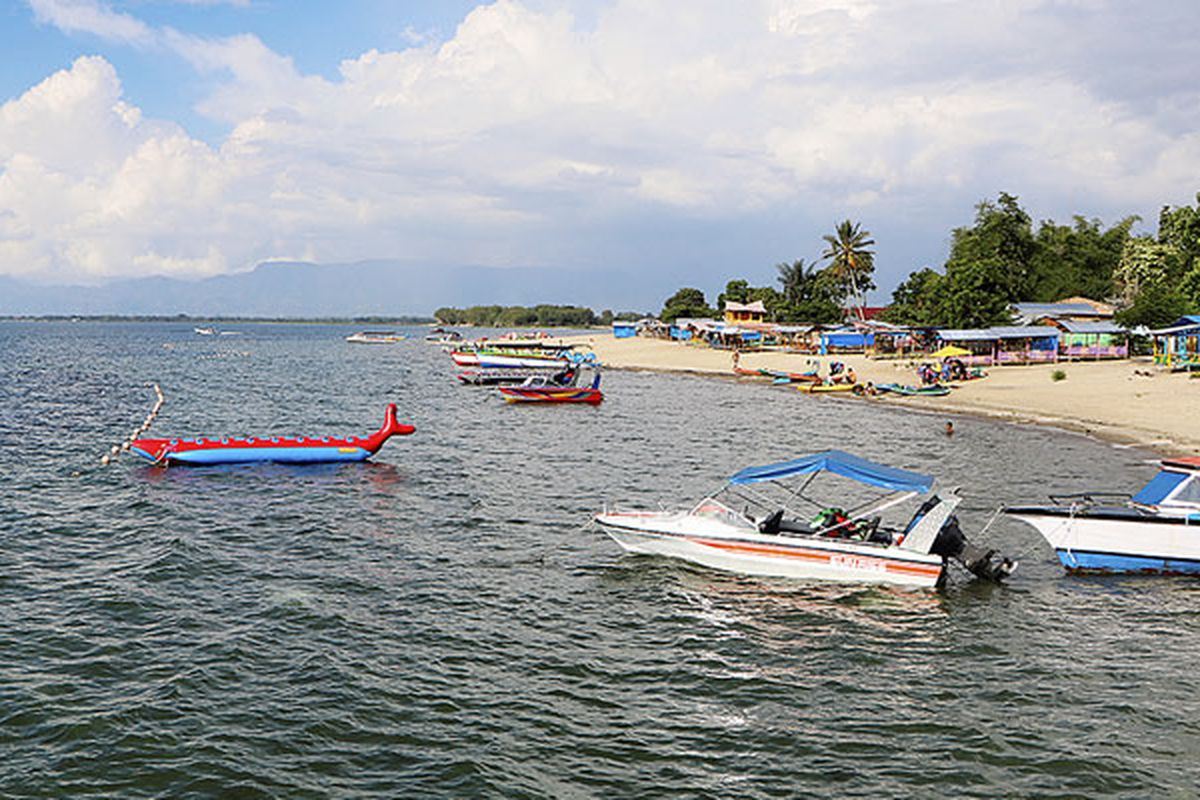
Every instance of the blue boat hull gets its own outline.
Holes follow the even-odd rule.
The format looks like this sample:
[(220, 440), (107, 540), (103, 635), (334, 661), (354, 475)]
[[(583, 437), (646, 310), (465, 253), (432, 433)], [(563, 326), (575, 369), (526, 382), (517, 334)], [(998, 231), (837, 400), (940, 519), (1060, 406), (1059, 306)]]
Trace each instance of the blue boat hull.
[(1158, 557), (1059, 549), (1055, 551), (1062, 566), (1070, 572), (1095, 573), (1117, 573), (1200, 575), (1200, 561), (1184, 559), (1169, 559)]

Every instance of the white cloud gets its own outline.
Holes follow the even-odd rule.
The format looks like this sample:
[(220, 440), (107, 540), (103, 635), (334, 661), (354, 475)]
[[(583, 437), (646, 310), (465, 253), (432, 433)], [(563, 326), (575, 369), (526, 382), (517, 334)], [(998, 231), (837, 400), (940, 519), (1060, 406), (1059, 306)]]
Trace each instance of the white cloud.
[(132, 16), (115, 12), (108, 6), (95, 0), (28, 0), (37, 21), (53, 25), (67, 33), (89, 33), (105, 39), (134, 44), (148, 44), (154, 37), (152, 29)]
[[(539, 253), (570, 251), (559, 242), (578, 228), (644, 215), (729, 219), (779, 208), (819, 214), (808, 223), (822, 230), (849, 213), (870, 220), (909, 211), (913, 198), (951, 198), (965, 209), (1001, 190), (1076, 203), (1057, 214), (1129, 213), (1192, 197), (1200, 168), (1200, 114), (1190, 82), (1165, 80), (1152, 104), (1140, 89), (1122, 97), (1115, 81), (1096, 81), (1097, 54), (1123, 43), (1129, 13), (1100, 1), (960, 4), (942, 0), (881, 3), (862, 0), (771, 0), (742, 4), (697, 0), (687, 15), (643, 0), (612, 1), (586, 29), (558, 3), (541, 12), (514, 0), (504, 0), (474, 9), (445, 43), (413, 37), (413, 47), (393, 52), (371, 50), (343, 61), (335, 80), (306, 74), (250, 33), (215, 41), (145, 26), (98, 3), (33, 0), (39, 18), (65, 29), (171, 48), (217, 85), (200, 108), (233, 130), (214, 148), (130, 105), (109, 62), (85, 57), (0, 108), (0, 273), (93, 278), (146, 273), (211, 274), (301, 253), (318, 261), (400, 256), (497, 263), (536, 263)], [(1167, 41), (1162, 48), (1171, 75), (1200, 67), (1194, 54)], [(1184, 14), (1167, 27), (1189, 42), (1198, 26)], [(1176, 15), (1169, 4), (1150, 4), (1142, 15)], [(1089, 43), (1073, 42), (1072, 30), (1087, 23)]]

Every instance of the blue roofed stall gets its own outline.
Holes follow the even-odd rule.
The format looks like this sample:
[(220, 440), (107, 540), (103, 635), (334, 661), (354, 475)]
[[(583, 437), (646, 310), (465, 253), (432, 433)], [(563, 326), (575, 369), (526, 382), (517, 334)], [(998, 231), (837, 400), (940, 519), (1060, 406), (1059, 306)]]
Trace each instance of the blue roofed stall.
[(937, 341), (944, 345), (955, 345), (970, 351), (971, 355), (960, 357), (964, 363), (970, 365), (997, 365), (1043, 363), (1052, 363), (1058, 361), (1059, 331), (1055, 328), (1047, 326), (997, 326), (983, 329), (937, 329), (936, 334)]
[(1060, 332), (1059, 353), (1061, 358), (1071, 360), (1088, 359), (1092, 360), (1109, 359), (1123, 359), (1128, 357), (1128, 330), (1112, 321), (1102, 320), (1087, 320), (1047, 319), (1044, 324), (1057, 328)]
[(1154, 362), (1174, 370), (1193, 370), (1200, 369), (1200, 315), (1185, 315), (1166, 328), (1151, 331), (1154, 341)]

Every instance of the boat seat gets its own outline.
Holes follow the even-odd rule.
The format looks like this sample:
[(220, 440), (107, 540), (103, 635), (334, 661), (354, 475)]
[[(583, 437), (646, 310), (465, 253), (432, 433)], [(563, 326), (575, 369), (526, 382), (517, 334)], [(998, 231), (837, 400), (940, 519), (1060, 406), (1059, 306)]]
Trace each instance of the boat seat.
[(774, 534), (782, 532), (808, 534), (815, 532), (812, 527), (800, 520), (784, 518), (785, 509), (780, 509), (761, 520), (758, 526), (759, 532)]

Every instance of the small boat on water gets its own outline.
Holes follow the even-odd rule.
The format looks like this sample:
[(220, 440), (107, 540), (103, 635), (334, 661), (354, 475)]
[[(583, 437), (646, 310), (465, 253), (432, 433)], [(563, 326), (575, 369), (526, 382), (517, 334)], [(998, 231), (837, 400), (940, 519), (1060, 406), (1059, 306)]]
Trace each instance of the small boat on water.
[(384, 422), (378, 431), (366, 437), (290, 437), (208, 438), (136, 439), (130, 443), (130, 451), (159, 465), (207, 465), (270, 462), (302, 464), (363, 461), (375, 454), (392, 435), (408, 435), (416, 431), (413, 426), (399, 423), (396, 404), (388, 404)]
[(951, 390), (949, 386), (938, 384), (923, 386), (915, 386), (892, 383), (876, 384), (876, 391), (891, 393), (906, 396), (944, 396), (950, 394)]
[(194, 327), (194, 332), (199, 335), (213, 336), (218, 334), (216, 329), (212, 327)]
[[(1064, 568), (1071, 573), (1091, 573), (1200, 574), (1200, 456), (1162, 460), (1159, 473), (1134, 495), (1091, 492), (1050, 496), (1052, 505), (1009, 506), (1004, 509), (1006, 513), (1034, 527), (1052, 547)], [(1108, 497), (1112, 502), (1099, 502)]]
[[(519, 385), (524, 383), (532, 378), (552, 378), (570, 373), (569, 367), (565, 370), (557, 368), (549, 369), (475, 369), (465, 370), (457, 374), (458, 380), (464, 384), (482, 386)], [(564, 377), (561, 385), (565, 385), (570, 381)]]
[(389, 344), (403, 341), (407, 338), (405, 334), (394, 331), (362, 331), (347, 336), (345, 340), (350, 343), (367, 344)]
[(603, 395), (599, 388), (600, 384), (600, 373), (596, 369), (591, 386), (585, 387), (556, 383), (554, 379), (543, 376), (531, 377), (518, 386), (500, 386), (499, 391), (508, 403), (527, 403), (531, 402), (552, 403), (581, 403), (597, 405), (603, 401)]
[(462, 334), (456, 330), (439, 328), (434, 328), (431, 332), (424, 337), (425, 341), (437, 343), (455, 343), (462, 340)]
[[(933, 477), (884, 465), (834, 449), (780, 463), (745, 468), (732, 476), (724, 488), (685, 511), (605, 510), (594, 518), (597, 524), (626, 551), (678, 558), (711, 568), (752, 575), (848, 582), (879, 583), (932, 588), (945, 578), (947, 563), (953, 559), (978, 577), (999, 581), (1013, 572), (1017, 563), (968, 542), (952, 512), (962, 500), (953, 491), (932, 495)], [(820, 473), (833, 474), (860, 484), (848, 493), (843, 488), (836, 506), (810, 498), (808, 490)], [(890, 527), (881, 522), (887, 510), (923, 495), (928, 496), (904, 526)], [(887, 491), (885, 495), (861, 502), (862, 485)], [(810, 507), (806, 514), (799, 508), (800, 504)]]

